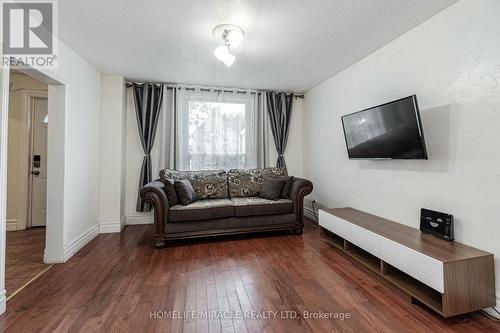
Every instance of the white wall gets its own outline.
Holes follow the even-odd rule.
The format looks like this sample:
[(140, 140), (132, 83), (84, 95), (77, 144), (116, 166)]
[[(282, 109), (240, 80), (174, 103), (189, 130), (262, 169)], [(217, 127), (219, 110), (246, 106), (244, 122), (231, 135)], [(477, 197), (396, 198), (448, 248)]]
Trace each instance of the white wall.
[(34, 79), (24, 74), (15, 73), (11, 73), (10, 80), (8, 134), (8, 166), (7, 189), (7, 230), (23, 230), (26, 226), (25, 215), (20, 216), (19, 211), (26, 207), (27, 198), (20, 194), (21, 190), (20, 173), (25, 166), (26, 156), (22, 157), (21, 154), (27, 153), (27, 147), (22, 146), (27, 145), (26, 138), (28, 129), (26, 125), (26, 111), (23, 91), (30, 90), (40, 91), (46, 93), (48, 89), (47, 84)]
[[(126, 180), (125, 211), (127, 224), (146, 223), (153, 223), (153, 218), (152, 213), (142, 213), (136, 212), (136, 203), (138, 184), (138, 180), (142, 161), (144, 154), (139, 137), (132, 95), (128, 92), (127, 101), (127, 111), (126, 133), (127, 137), (126, 152)], [(302, 99), (295, 99), (288, 144), (284, 155), (286, 161), (289, 174), (299, 177), (303, 177), (302, 144), (303, 139), (302, 126), (302, 120), (303, 106)], [(158, 178), (158, 174), (161, 168), (160, 163), (160, 154), (161, 126), (158, 126), (156, 140), (151, 154), (153, 163), (153, 179)], [(270, 164), (275, 165), (277, 158), (276, 148), (271, 133), (269, 138)], [(162, 123), (161, 117), (158, 124)]]
[[(500, 213), (500, 41), (500, 0), (463, 0), (445, 10), (359, 62), (307, 92), (304, 104), (304, 173), (314, 184), (314, 195), (322, 207), (336, 207), (349, 206), (419, 228), (419, 208), (424, 207), (454, 214), (456, 223), (455, 232), (458, 241), (492, 252), (496, 255), (497, 286), (500, 286), (500, 225), (499, 221)], [(350, 161), (347, 157), (340, 116), (415, 93), (418, 98), (429, 155), (429, 161)]]
[(48, 200), (47, 223), (52, 225), (57, 232), (47, 232), (45, 262), (61, 262), (66, 260), (98, 234), (97, 215), (98, 191), (100, 93), (101, 78), (99, 72), (59, 40), (59, 64), (57, 69), (40, 71), (45, 80), (52, 80), (63, 85), (49, 84), (48, 99), (49, 118), (48, 137)]
[(99, 210), (98, 219), (101, 233), (110, 232), (120, 232), (123, 228), (125, 221), (125, 181), (123, 183), (125, 166), (125, 133), (126, 129), (125, 96), (125, 83), (123, 77), (110, 75), (101, 75), (101, 104), (100, 127), (100, 143), (99, 176)]

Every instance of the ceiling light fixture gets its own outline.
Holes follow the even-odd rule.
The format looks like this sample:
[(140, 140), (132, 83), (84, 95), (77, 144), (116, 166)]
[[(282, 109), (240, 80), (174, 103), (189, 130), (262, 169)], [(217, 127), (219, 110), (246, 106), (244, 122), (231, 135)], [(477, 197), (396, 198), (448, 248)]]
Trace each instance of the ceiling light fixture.
[(235, 60), (235, 56), (231, 52), (231, 47), (237, 47), (242, 41), (244, 37), (244, 31), (239, 27), (234, 25), (228, 24), (223, 24), (215, 27), (212, 32), (215, 39), (218, 43), (223, 44), (215, 49), (214, 54), (216, 58), (223, 62), (227, 67), (231, 67)]

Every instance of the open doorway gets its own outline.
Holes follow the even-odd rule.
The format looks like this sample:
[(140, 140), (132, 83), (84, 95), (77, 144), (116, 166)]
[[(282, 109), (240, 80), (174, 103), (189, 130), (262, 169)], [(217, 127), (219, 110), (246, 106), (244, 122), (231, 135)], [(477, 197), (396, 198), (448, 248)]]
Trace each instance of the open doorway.
[(44, 264), (44, 254), (46, 234), (45, 230), (47, 206), (47, 168), (48, 164), (47, 151), (48, 109), (48, 85), (21, 72), (11, 71), (10, 76), (9, 94), (7, 180), (7, 225), (6, 246), (6, 266), (5, 281), (7, 298), (11, 297), (50, 266)]

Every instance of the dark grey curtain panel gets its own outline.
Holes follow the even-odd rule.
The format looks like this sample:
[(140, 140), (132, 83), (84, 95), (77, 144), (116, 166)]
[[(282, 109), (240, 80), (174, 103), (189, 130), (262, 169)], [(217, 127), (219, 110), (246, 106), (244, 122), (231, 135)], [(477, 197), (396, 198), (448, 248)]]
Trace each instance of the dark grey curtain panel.
[(135, 105), (137, 123), (140, 137), (145, 156), (144, 156), (141, 169), (137, 197), (136, 212), (147, 212), (151, 211), (151, 205), (143, 201), (140, 197), (139, 191), (143, 186), (152, 181), (152, 169), (151, 152), (155, 139), (157, 126), (163, 100), (163, 85), (151, 84), (147, 83), (141, 84), (133, 83), (132, 86)]
[(267, 92), (267, 105), (270, 121), (270, 125), (278, 155), (276, 167), (286, 167), (284, 156), (287, 144), (293, 106), (293, 94)]

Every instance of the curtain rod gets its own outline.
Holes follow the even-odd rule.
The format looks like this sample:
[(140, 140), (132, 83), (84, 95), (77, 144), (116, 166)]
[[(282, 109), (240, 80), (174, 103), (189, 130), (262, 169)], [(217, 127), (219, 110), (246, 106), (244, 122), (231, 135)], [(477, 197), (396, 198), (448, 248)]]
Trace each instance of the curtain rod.
[[(260, 94), (264, 91), (247, 90), (240, 88), (236, 88), (233, 90), (229, 90), (226, 88), (205, 88), (202, 86), (200, 86), (178, 85), (185, 89), (193, 91), (197, 89), (207, 92), (209, 91), (220, 92), (235, 92), (241, 94), (245, 94), (249, 92), (252, 94)], [(173, 89), (176, 85), (171, 83), (155, 82), (151, 82), (151, 84), (160, 85), (164, 85), (168, 89)], [(140, 84), (144, 84), (144, 82), (126, 81), (126, 87), (132, 87), (132, 83)], [(303, 99), (305, 94), (293, 94), (293, 98), (299, 98)]]

